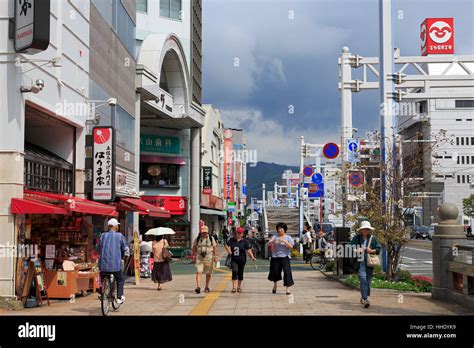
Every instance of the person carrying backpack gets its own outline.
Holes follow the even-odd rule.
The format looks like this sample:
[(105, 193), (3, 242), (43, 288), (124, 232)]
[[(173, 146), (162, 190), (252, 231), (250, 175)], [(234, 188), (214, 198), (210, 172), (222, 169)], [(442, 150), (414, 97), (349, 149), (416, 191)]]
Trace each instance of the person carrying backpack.
[(206, 281), (205, 292), (210, 292), (209, 286), (214, 263), (219, 260), (217, 243), (211, 235), (210, 237), (208, 227), (204, 225), (201, 229), (200, 233), (193, 244), (192, 252), (193, 259), (195, 263), (196, 273), (196, 280), (197, 286), (195, 291), (198, 295), (201, 289), (202, 279), (202, 273), (206, 273)]

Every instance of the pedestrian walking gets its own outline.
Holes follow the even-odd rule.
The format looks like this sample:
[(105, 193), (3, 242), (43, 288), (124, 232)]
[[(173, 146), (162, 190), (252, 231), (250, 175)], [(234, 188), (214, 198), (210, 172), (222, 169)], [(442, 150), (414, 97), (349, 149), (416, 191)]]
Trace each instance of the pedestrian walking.
[(230, 238), (225, 247), (226, 250), (231, 257), (232, 281), (233, 285), (232, 289), (232, 293), (241, 292), (242, 286), (243, 277), (245, 266), (247, 259), (247, 253), (253, 261), (257, 261), (252, 251), (251, 246), (247, 238), (243, 238), (244, 229), (240, 227), (236, 229), (236, 237)]
[(214, 239), (217, 244), (219, 244), (219, 241), (217, 233), (215, 229), (213, 229), (211, 233), (212, 238)]
[(163, 250), (169, 248), (169, 244), (162, 234), (161, 236), (156, 236), (152, 244), (153, 256), (154, 261), (152, 275), (152, 281), (158, 284), (157, 290), (162, 291), (162, 284), (167, 282), (172, 281), (172, 276), (169, 264), (169, 261), (165, 260), (163, 256)]
[(294, 282), (292, 276), (290, 261), (290, 252), (294, 245), (294, 240), (287, 234), (287, 225), (284, 223), (277, 223), (276, 228), (277, 234), (272, 237), (268, 244), (271, 248), (272, 252), (270, 263), (270, 271), (267, 279), (275, 283), (271, 293), (275, 294), (277, 290), (277, 285), (278, 281), (282, 280), (282, 270), (283, 272), (283, 283), (286, 288), (286, 295), (291, 295), (289, 288), (294, 285)]
[(222, 231), (223, 241), (224, 245), (226, 244), (229, 236), (229, 232), (226, 226), (225, 225)]
[(303, 258), (305, 262), (305, 263), (309, 263), (310, 259), (311, 259), (312, 249), (312, 243), (313, 243), (311, 235), (311, 228), (310, 224), (306, 221), (304, 228), (304, 233), (302, 237), (303, 253)]
[(195, 291), (198, 295), (201, 290), (202, 278), (202, 274), (206, 273), (206, 281), (205, 292), (210, 292), (209, 286), (213, 269), (214, 263), (219, 261), (217, 244), (213, 237), (209, 235), (209, 231), (208, 227), (204, 225), (201, 229), (200, 233), (193, 244), (193, 260), (195, 261), (196, 275), (196, 280), (197, 286)]
[[(360, 302), (367, 309), (370, 305), (369, 298), (371, 290), (371, 284), (374, 268), (373, 264), (374, 262), (370, 260), (375, 256), (372, 255), (379, 255), (381, 247), (380, 243), (376, 237), (370, 232), (374, 230), (369, 221), (362, 221), (361, 226), (357, 229), (358, 233), (351, 241), (351, 244), (356, 246), (360, 251), (361, 253), (354, 266), (354, 269), (358, 271), (360, 286), (361, 297)], [(378, 259), (378, 256), (374, 257)]]

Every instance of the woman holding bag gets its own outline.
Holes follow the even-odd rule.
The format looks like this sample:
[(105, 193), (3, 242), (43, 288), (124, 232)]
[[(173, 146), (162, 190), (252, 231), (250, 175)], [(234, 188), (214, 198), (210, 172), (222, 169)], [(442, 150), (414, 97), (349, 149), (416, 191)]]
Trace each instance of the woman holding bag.
[(170, 252), (168, 251), (169, 245), (168, 241), (162, 236), (156, 236), (152, 246), (153, 250), (154, 260), (152, 275), (152, 280), (158, 284), (157, 290), (159, 291), (162, 290), (162, 284), (172, 280), (172, 276), (169, 265), (170, 259)]
[(377, 238), (369, 232), (375, 230), (368, 221), (362, 221), (361, 225), (357, 230), (359, 233), (351, 240), (351, 244), (356, 246), (361, 252), (354, 267), (358, 272), (360, 283), (360, 288), (361, 296), (360, 303), (367, 309), (370, 305), (369, 299), (374, 267), (380, 264), (378, 256), (380, 252), (381, 246)]

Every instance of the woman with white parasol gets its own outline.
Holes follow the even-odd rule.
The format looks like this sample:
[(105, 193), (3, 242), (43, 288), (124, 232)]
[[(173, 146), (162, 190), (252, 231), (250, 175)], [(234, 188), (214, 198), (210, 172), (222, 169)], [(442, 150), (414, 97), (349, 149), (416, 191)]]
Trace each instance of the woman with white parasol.
[(163, 227), (159, 227), (157, 228), (151, 229), (144, 234), (147, 235), (151, 235), (155, 237), (153, 242), (152, 247), (154, 259), (154, 264), (152, 274), (152, 280), (158, 284), (157, 290), (162, 290), (162, 284), (172, 280), (172, 276), (169, 264), (170, 260), (167, 254), (169, 254), (168, 250), (169, 246), (168, 241), (163, 237), (166, 235), (171, 235), (176, 233), (172, 229)]

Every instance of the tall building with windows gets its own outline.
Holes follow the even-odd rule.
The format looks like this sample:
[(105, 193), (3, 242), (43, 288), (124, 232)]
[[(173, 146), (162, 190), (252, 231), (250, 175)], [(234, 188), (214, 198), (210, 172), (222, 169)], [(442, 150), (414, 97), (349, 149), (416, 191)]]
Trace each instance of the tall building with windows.
[(205, 111), (201, 105), (201, 2), (196, 0), (166, 0), (154, 1), (138, 0), (137, 5), (137, 29), (136, 36), (137, 58), (137, 95), (139, 99), (140, 127), (140, 189), (143, 193), (142, 199), (152, 204), (160, 206), (171, 214), (171, 219), (141, 219), (141, 229), (146, 229), (151, 226), (166, 225), (178, 231), (171, 241), (172, 245), (181, 250), (190, 246), (190, 241), (198, 234), (200, 217), (200, 151), (201, 147), (200, 134), (204, 121)]

